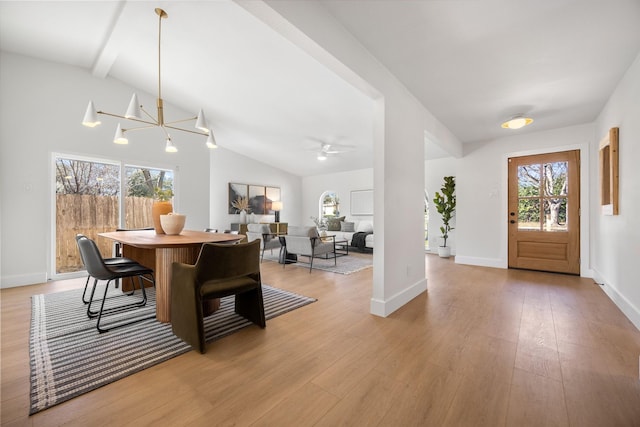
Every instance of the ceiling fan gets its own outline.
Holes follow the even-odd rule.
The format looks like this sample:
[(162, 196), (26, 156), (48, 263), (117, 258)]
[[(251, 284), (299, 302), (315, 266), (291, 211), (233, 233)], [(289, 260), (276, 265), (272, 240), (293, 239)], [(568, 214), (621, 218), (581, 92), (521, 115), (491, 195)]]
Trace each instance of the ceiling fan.
[(335, 144), (327, 142), (313, 138), (316, 142), (320, 144), (320, 149), (312, 149), (308, 151), (312, 151), (317, 152), (317, 160), (325, 160), (329, 157), (339, 154), (348, 152), (352, 151), (356, 148), (353, 145)]

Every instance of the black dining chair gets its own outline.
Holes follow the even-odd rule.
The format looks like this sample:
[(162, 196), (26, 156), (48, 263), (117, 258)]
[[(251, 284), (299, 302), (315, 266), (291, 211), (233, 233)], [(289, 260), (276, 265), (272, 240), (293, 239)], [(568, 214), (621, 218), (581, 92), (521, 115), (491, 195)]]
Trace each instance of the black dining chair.
[[(103, 258), (104, 263), (108, 266), (117, 266), (130, 265), (137, 264), (137, 262), (131, 259), (124, 257), (120, 255), (116, 254), (116, 257), (108, 258)], [(87, 299), (86, 294), (88, 287), (89, 281), (92, 275), (88, 275), (87, 278), (82, 296), (83, 303), (88, 304), (89, 300)], [(76, 237), (76, 243), (81, 239), (89, 238), (82, 234), (77, 234)], [(82, 258), (82, 250), (80, 253), (81, 261), (85, 264)], [(116, 281), (116, 289), (118, 286), (120, 281)], [(135, 287), (135, 283), (133, 281), (131, 286)]]
[[(98, 248), (94, 241), (85, 236), (76, 240), (80, 251), (81, 257), (89, 275), (94, 278), (94, 282), (89, 299), (87, 309), (87, 314), (89, 318), (97, 318), (96, 328), (101, 333), (117, 327), (123, 326), (134, 322), (150, 318), (155, 317), (155, 312), (148, 316), (137, 318), (133, 321), (126, 322), (107, 328), (101, 326), (102, 316), (106, 314), (114, 313), (144, 306), (147, 301), (147, 296), (142, 278), (144, 277), (155, 285), (154, 271), (136, 262), (127, 264), (109, 266), (105, 264), (104, 260), (100, 253)], [(141, 292), (141, 298), (137, 301), (119, 305), (115, 305), (110, 303), (108, 308), (105, 308), (105, 303), (108, 299), (111, 301), (118, 297), (107, 298), (110, 283), (116, 280), (126, 278), (138, 278)], [(95, 294), (99, 281), (107, 281), (102, 299), (94, 300)], [(100, 304), (100, 308), (97, 310), (91, 308), (94, 302)]]

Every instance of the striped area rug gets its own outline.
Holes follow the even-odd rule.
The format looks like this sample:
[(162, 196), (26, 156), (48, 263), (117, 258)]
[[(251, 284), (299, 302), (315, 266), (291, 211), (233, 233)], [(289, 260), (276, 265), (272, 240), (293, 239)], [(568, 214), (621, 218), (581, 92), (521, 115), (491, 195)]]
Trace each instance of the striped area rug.
[[(170, 324), (159, 323), (155, 319), (155, 289), (148, 289), (148, 301), (145, 307), (103, 318), (104, 326), (130, 320), (135, 317), (143, 320), (100, 334), (95, 327), (96, 321), (86, 318), (86, 307), (81, 301), (82, 288), (53, 294), (37, 295), (32, 296), (32, 315), (30, 335), (30, 402), (30, 415), (189, 351), (190, 347), (172, 333)], [(222, 298), (220, 309), (205, 319), (206, 342), (210, 342), (254, 324), (234, 313), (234, 296)], [(317, 300), (298, 295), (263, 284), (265, 316), (268, 320)], [(121, 304), (126, 299), (137, 297), (120, 295), (111, 300)]]

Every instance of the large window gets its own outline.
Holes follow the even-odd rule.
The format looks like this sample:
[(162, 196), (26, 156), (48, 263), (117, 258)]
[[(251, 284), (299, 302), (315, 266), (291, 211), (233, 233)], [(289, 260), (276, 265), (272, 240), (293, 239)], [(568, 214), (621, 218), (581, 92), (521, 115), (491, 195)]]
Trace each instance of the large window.
[(340, 216), (339, 205), (339, 199), (334, 191), (326, 191), (320, 196), (319, 203), (319, 218), (331, 218)]
[(85, 234), (99, 243), (101, 251), (106, 252), (110, 244), (96, 239), (98, 233), (115, 229), (119, 226), (120, 180), (120, 165), (113, 163), (68, 157), (56, 156), (55, 161), (55, 274), (74, 272), (84, 268), (78, 254), (75, 238), (76, 234)]
[(167, 190), (173, 190), (173, 172), (169, 170), (146, 168), (134, 166), (125, 166), (126, 184), (126, 193), (124, 211), (124, 228), (131, 229), (153, 227), (153, 221), (151, 215), (151, 208), (153, 201), (154, 194), (156, 189)]
[[(108, 257), (112, 254), (112, 242), (98, 237), (98, 233), (124, 228), (130, 229), (152, 227), (151, 207), (156, 188), (173, 191), (174, 174), (172, 170), (126, 165), (109, 160), (54, 154), (55, 181), (54, 190), (55, 195), (53, 221), (55, 225), (53, 270), (54, 277), (62, 274), (75, 272), (85, 269), (80, 259), (75, 239), (77, 234), (83, 234), (96, 241), (103, 256)], [(121, 177), (124, 173), (125, 179), (123, 184)]]

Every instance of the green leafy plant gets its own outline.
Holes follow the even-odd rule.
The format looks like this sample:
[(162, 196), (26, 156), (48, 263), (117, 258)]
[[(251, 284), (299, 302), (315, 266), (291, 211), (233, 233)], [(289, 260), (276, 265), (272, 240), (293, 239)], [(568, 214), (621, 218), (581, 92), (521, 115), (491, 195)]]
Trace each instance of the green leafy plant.
[(442, 234), (443, 242), (443, 247), (447, 247), (447, 241), (450, 231), (454, 229), (449, 225), (454, 215), (456, 208), (455, 183), (455, 177), (451, 176), (444, 177), (444, 183), (441, 188), (441, 192), (436, 192), (433, 201), (436, 207), (437, 211), (441, 216), (443, 221), (443, 226), (439, 227)]
[(172, 198), (174, 194), (171, 188), (164, 189), (157, 187), (154, 190), (154, 198), (159, 201), (168, 201)]

